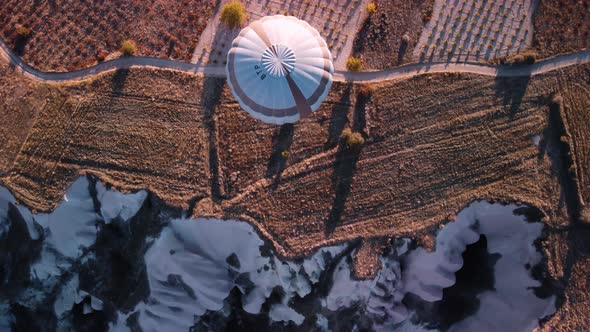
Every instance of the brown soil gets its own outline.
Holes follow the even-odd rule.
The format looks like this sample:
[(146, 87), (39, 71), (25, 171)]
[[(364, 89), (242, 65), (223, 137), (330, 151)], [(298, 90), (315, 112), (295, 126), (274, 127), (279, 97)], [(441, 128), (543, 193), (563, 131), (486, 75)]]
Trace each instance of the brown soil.
[(538, 53), (541, 58), (549, 57), (565, 53), (577, 51), (590, 48), (590, 0), (555, 0), (551, 1), (540, 1), (534, 17), (534, 24), (533, 47)]
[[(355, 39), (353, 49), (353, 55), (362, 57), (363, 68), (369, 70), (385, 69), (395, 67), (412, 61), (412, 52), (417, 43), (423, 28), (430, 18), (434, 0), (377, 0), (377, 12), (368, 17), (360, 29)], [(405, 34), (409, 38), (406, 44), (402, 39)]]
[[(7, 0), (2, 2), (0, 10), (0, 36), (28, 63), (42, 70), (53, 71), (69, 71), (89, 66), (95, 63), (100, 53), (109, 54), (118, 51), (122, 40), (131, 39), (137, 43), (138, 49), (137, 55), (145, 55), (186, 60), (190, 60), (199, 37), (212, 13), (217, 1), (213, 0), (202, 1), (198, 0), (169, 1), (155, 0), (63, 1), (31, 1)], [(33, 34), (25, 40), (19, 39), (16, 30), (19, 25), (31, 29)]]
[(38, 91), (52, 91), (44, 108), (40, 108), (35, 122), (10, 169), (10, 175), (2, 178), (2, 182), (25, 204), (37, 210), (51, 210), (62, 198), (65, 190), (80, 174), (91, 173), (122, 191), (148, 189), (174, 206), (189, 208), (189, 202), (209, 195), (208, 156), (209, 147), (203, 119), (205, 115), (201, 105), (202, 79), (168, 71), (131, 70), (113, 72), (78, 85), (64, 86), (38, 85)]

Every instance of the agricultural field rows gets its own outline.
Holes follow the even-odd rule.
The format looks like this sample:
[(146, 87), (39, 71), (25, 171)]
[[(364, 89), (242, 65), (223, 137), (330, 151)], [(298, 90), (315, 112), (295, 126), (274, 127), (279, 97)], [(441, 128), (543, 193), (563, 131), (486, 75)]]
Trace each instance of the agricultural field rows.
[[(26, 62), (39, 69), (47, 71), (69, 71), (89, 66), (97, 62), (117, 55), (121, 42), (127, 39), (135, 40), (137, 47), (137, 55), (143, 55), (184, 60), (190, 59), (197, 42), (212, 13), (217, 1), (184, 0), (171, 2), (162, 0), (146, 1), (139, 0), (127, 1), (31, 1), (5, 0), (0, 8), (0, 35)], [(19, 27), (29, 32), (26, 38), (19, 34)]]

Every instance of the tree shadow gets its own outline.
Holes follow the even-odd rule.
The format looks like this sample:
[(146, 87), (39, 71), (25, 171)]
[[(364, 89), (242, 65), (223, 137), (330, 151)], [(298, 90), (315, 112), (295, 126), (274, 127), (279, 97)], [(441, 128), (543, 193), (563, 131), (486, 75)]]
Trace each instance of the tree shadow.
[(327, 237), (332, 234), (337, 226), (341, 223), (342, 214), (345, 208), (345, 205), (351, 190), (354, 175), (357, 168), (357, 163), (360, 157), (361, 147), (357, 148), (348, 148), (345, 144), (341, 144), (336, 155), (336, 156), (332, 178), (332, 185), (334, 189), (335, 196), (330, 213), (325, 224), (325, 233)]
[(409, 42), (404, 39), (402, 39), (400, 43), (400, 46), (398, 54), (397, 63), (399, 65), (401, 65), (406, 54), (408, 48)]
[(548, 125), (543, 134), (545, 142), (545, 148), (550, 157), (552, 165), (553, 173), (557, 175), (563, 192), (562, 199), (567, 211), (569, 217), (572, 223), (577, 223), (579, 218), (579, 214), (582, 204), (579, 199), (578, 188), (576, 184), (576, 177), (572, 170), (573, 161), (571, 156), (572, 152), (567, 139), (562, 139), (567, 137), (566, 125), (563, 120), (561, 111), (562, 103), (551, 100), (548, 117)]
[(338, 143), (340, 139), (341, 134), (348, 121), (348, 106), (342, 106), (345, 105), (350, 105), (350, 95), (352, 90), (353, 84), (348, 82), (338, 102), (333, 105), (331, 112), (330, 122), (328, 132), (328, 141), (326, 144), (326, 148), (329, 149), (335, 147)]
[(287, 161), (287, 157), (282, 155), (284, 151), (288, 152), (293, 142), (294, 126), (291, 122), (280, 126), (273, 136), (273, 149), (267, 167), (266, 178), (274, 177), (271, 187), (272, 189), (276, 189), (280, 183), (282, 173), (286, 167)]
[(211, 195), (213, 200), (219, 200), (225, 196), (225, 191), (220, 179), (219, 158), (217, 142), (217, 125), (215, 119), (215, 112), (217, 107), (220, 103), (224, 85), (226, 80), (224, 78), (206, 77), (203, 86), (201, 97), (203, 108), (203, 123), (204, 123), (208, 133), (209, 155), (209, 167), (211, 175), (210, 180)]
[(503, 99), (502, 103), (505, 110), (509, 112), (513, 117), (519, 110), (523, 99), (531, 79), (531, 73), (532, 69), (529, 65), (528, 67), (522, 67), (524, 74), (523, 76), (513, 77), (505, 77), (505, 73), (509, 71), (509, 67), (502, 67), (498, 70), (498, 74), (495, 80), (495, 90), (497, 96)]
[(125, 86), (126, 80), (129, 74), (129, 69), (117, 69), (114, 73), (111, 80), (112, 84), (112, 93), (116, 95), (122, 95)]
[(367, 129), (366, 112), (366, 108), (372, 97), (372, 92), (370, 87), (361, 85), (357, 94), (356, 102), (354, 107), (352, 123), (352, 128), (354, 132), (360, 132), (366, 139), (368, 135)]

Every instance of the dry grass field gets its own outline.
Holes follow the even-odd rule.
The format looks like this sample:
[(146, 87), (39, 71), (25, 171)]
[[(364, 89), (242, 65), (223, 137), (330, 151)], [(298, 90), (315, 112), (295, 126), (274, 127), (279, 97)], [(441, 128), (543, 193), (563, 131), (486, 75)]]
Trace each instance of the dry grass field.
[(208, 149), (207, 131), (204, 122), (205, 114), (201, 105), (202, 79), (167, 71), (132, 70), (113, 72), (83, 83), (71, 86), (36, 86), (39, 91), (52, 90), (44, 106), (40, 108), (26, 140), (17, 152), (9, 172), (2, 180), (23, 203), (37, 210), (52, 210), (62, 198), (65, 190), (80, 174), (91, 173), (122, 191), (148, 189), (173, 206), (188, 208), (191, 200), (209, 196)]
[(586, 222), (590, 223), (590, 88), (589, 84), (582, 82), (590, 82), (590, 73), (586, 72), (576, 73), (581, 76), (575, 79), (571, 77), (564, 77), (560, 80), (562, 104), (562, 116), (564, 120), (566, 138), (571, 155), (572, 167), (572, 171), (575, 175), (576, 179), (575, 183), (576, 193), (579, 197), (580, 212), (582, 219)]
[(376, 12), (368, 16), (355, 38), (353, 49), (353, 55), (362, 58), (365, 69), (387, 69), (413, 61), (412, 52), (417, 43), (424, 26), (429, 20), (432, 13), (434, 0), (384, 0), (375, 2), (377, 7)]
[(590, 232), (587, 228), (575, 227), (565, 232), (558, 232), (551, 234), (543, 244), (551, 277), (558, 281), (562, 292), (557, 300), (557, 311), (540, 330), (544, 332), (558, 332), (585, 331), (590, 325), (590, 315), (588, 315), (588, 307), (590, 303), (590, 298), (588, 274), (590, 270), (590, 245), (588, 241)]
[[(64, 190), (79, 174), (91, 173), (122, 190), (148, 189), (172, 206), (186, 208), (198, 205), (198, 213), (249, 220), (272, 240), (280, 253), (286, 256), (302, 255), (321, 245), (357, 238), (374, 239), (405, 235), (419, 238), (476, 198), (528, 203), (542, 210), (551, 224), (563, 226), (569, 207), (559, 193), (562, 180), (556, 173), (563, 167), (547, 154), (561, 149), (560, 133), (550, 112), (553, 96), (564, 89), (563, 80), (587, 89), (588, 66), (554, 72), (533, 78), (496, 79), (474, 75), (458, 74), (420, 76), (405, 81), (384, 83), (370, 89), (352, 84), (336, 84), (323, 107), (313, 116), (295, 125), (272, 127), (250, 119), (235, 103), (223, 81), (167, 71), (145, 69), (113, 72), (79, 84), (67, 85), (32, 84), (32, 92), (51, 90), (45, 106), (39, 107), (29, 135), (9, 139), (15, 148), (5, 158), (2, 183), (10, 188), (21, 201), (38, 210), (49, 210), (61, 200)], [(338, 141), (346, 128), (361, 132), (366, 140), (360, 151), (347, 148)], [(22, 126), (31, 126), (30, 116), (21, 118)], [(540, 133), (543, 137), (538, 149), (533, 140)]]
[[(371, 238), (404, 235), (418, 237), (443, 221), (453, 219), (453, 214), (476, 198), (528, 203), (542, 210), (548, 216), (547, 223), (565, 224), (564, 214), (567, 207), (560, 202), (559, 178), (554, 175), (552, 161), (533, 144), (533, 137), (550, 129), (549, 106), (557, 87), (555, 76), (551, 75), (537, 79), (498, 79), (469, 75), (438, 75), (417, 77), (403, 82), (383, 84), (376, 88), (371, 102), (364, 107), (352, 107), (348, 110), (346, 126), (355, 123), (349, 119), (363, 118), (361, 129), (368, 134), (367, 142), (359, 154), (337, 146), (303, 161), (290, 164), (282, 171), (279, 185), (269, 178), (260, 179), (223, 203), (226, 215), (248, 220), (268, 232), (285, 254), (304, 254), (316, 246), (358, 237)], [(311, 134), (306, 128), (301, 128), (301, 135)], [(252, 152), (270, 151), (269, 147)]]
[[(68, 71), (92, 65), (101, 57), (118, 51), (122, 40), (132, 38), (138, 45), (137, 54), (185, 60), (190, 59), (199, 37), (212, 13), (217, 1), (213, 0), (192, 0), (174, 1), (154, 0), (146, 1), (140, 0), (124, 1), (120, 0), (102, 1), (29, 1), (5, 0), (0, 7), (0, 36), (30, 64), (40, 69), (50, 71)], [(31, 36), (24, 41), (19, 39), (17, 32), (19, 25), (31, 30)]]
[[(330, 150), (337, 145), (342, 128), (346, 125), (349, 111), (353, 104), (350, 98), (355, 98), (352, 84), (335, 83), (327, 98), (314, 116), (297, 123), (280, 126), (269, 125), (253, 119), (246, 112), (242, 111), (231, 95), (228, 89), (225, 89), (216, 116), (218, 142), (221, 173), (223, 178), (223, 190), (224, 196), (229, 197), (237, 195), (246, 188), (260, 180), (266, 178), (279, 185), (282, 171), (288, 167), (301, 163), (308, 159)], [(281, 156), (283, 152), (288, 152), (288, 157)]]
[[(582, 169), (588, 169), (587, 113), (590, 65), (573, 67), (530, 78), (497, 79), (467, 74), (422, 75), (408, 80), (365, 86), (336, 83), (327, 101), (315, 115), (293, 126), (271, 127), (252, 120), (233, 102), (224, 81), (163, 70), (137, 69), (113, 72), (76, 84), (47, 84), (31, 82), (2, 63), (0, 81), (3, 116), (14, 116), (2, 126), (3, 154), (0, 183), (10, 189), (20, 202), (38, 211), (53, 209), (63, 198), (64, 191), (78, 175), (90, 173), (122, 191), (147, 189), (172, 207), (191, 209), (195, 215), (239, 218), (255, 225), (281, 255), (292, 257), (307, 254), (321, 245), (360, 238), (363, 242), (354, 261), (357, 276), (370, 276), (379, 262), (375, 259), (389, 238), (407, 236), (426, 242), (431, 234), (467, 204), (476, 199), (527, 203), (541, 210), (549, 237), (541, 243), (547, 256), (550, 276), (561, 285), (558, 313), (544, 327), (575, 331), (588, 323), (583, 313), (587, 306), (587, 272), (589, 254), (584, 226), (569, 226), (567, 215), (576, 213), (568, 182), (586, 183)], [(366, 140), (359, 150), (344, 147), (338, 140), (347, 127), (361, 133)], [(555, 110), (556, 95), (563, 96), (563, 108)], [(567, 160), (574, 160), (576, 172), (567, 172)], [(573, 158), (567, 158), (569, 144)]]
[(38, 113), (46, 107), (52, 107), (49, 105), (52, 98), (52, 89), (32, 81), (25, 80), (2, 60), (0, 64), (0, 156), (0, 175), (5, 175), (26, 138), (31, 128)]
[(545, 58), (565, 53), (577, 51), (590, 48), (590, 0), (556, 0), (552, 1), (540, 1), (540, 3), (534, 17), (534, 27), (533, 46), (541, 58)]

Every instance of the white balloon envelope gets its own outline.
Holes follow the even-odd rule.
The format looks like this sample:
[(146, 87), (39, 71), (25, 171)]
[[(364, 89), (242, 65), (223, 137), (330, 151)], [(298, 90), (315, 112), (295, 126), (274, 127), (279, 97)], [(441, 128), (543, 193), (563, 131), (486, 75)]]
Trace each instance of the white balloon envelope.
[(306, 22), (291, 16), (276, 15), (265, 17), (252, 23), (241, 31), (239, 36), (235, 38), (227, 57), (226, 71), (229, 85), (232, 93), (243, 109), (255, 118), (271, 124), (293, 123), (317, 110), (329, 92), (333, 78), (332, 56), (324, 40), (317, 31)]

